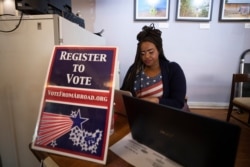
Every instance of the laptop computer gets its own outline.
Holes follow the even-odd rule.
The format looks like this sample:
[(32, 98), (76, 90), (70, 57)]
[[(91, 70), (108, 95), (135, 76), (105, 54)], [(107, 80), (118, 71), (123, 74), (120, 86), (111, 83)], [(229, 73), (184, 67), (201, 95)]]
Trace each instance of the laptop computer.
[(123, 100), (123, 95), (132, 96), (132, 93), (128, 91), (121, 90), (115, 89), (114, 96), (114, 112), (117, 113), (121, 114), (126, 116), (126, 112)]
[(129, 125), (131, 130), (132, 138), (141, 143), (184, 166), (199, 167), (223, 166), (232, 167), (234, 166), (240, 134), (240, 127), (229, 123), (206, 117), (191, 113), (184, 112), (178, 109), (145, 101), (134, 97), (123, 96), (124, 102), (126, 109)]

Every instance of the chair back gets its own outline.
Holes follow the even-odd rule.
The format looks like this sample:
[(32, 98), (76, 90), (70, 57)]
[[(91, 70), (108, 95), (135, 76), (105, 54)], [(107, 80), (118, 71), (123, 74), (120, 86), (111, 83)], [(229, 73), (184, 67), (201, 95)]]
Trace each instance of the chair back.
[(230, 100), (231, 100), (235, 97), (237, 96), (236, 90), (237, 92), (237, 85), (239, 89), (238, 83), (239, 84), (243, 84), (245, 82), (249, 82), (250, 84), (250, 73), (248, 74), (244, 73), (246, 74), (233, 74), (232, 82), (231, 93)]
[[(232, 81), (231, 93), (230, 98), (229, 106), (226, 120), (227, 122), (231, 119), (229, 118), (232, 117), (244, 124), (250, 127), (250, 118), (249, 114), (247, 115), (248, 119), (247, 121), (241, 118), (243, 118), (243, 117), (238, 115), (245, 113), (244, 111), (248, 111), (247, 112), (250, 113), (250, 97), (242, 97), (240, 93), (239, 92), (241, 91), (242, 87), (243, 86), (239, 84), (250, 84), (250, 74), (244, 73), (246, 74), (233, 74)], [(238, 112), (237, 110), (238, 116), (237, 114), (232, 114), (233, 107), (237, 107), (238, 108)], [(238, 91), (238, 94), (235, 93)]]

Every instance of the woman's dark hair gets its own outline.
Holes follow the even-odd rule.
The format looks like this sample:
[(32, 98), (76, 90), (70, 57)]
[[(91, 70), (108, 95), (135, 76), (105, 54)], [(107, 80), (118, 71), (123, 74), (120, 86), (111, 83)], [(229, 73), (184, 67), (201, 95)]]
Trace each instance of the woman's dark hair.
[(124, 83), (122, 88), (125, 90), (127, 90), (132, 91), (133, 89), (134, 81), (137, 73), (143, 70), (143, 63), (141, 59), (141, 44), (144, 42), (153, 42), (156, 47), (159, 53), (159, 58), (160, 62), (162, 60), (168, 61), (165, 56), (163, 51), (163, 47), (161, 35), (162, 33), (159, 29), (155, 29), (153, 22), (150, 26), (144, 26), (141, 31), (137, 34), (137, 39), (138, 41), (136, 55), (134, 61), (134, 62), (131, 68), (132, 68), (130, 73), (127, 77), (125, 83)]

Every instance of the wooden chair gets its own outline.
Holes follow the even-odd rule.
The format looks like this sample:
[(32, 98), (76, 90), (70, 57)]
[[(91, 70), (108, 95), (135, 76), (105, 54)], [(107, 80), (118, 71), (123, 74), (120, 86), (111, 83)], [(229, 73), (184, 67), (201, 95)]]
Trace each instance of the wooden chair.
[(230, 119), (230, 117), (234, 117), (233, 118), (248, 126), (250, 126), (250, 118), (248, 115), (248, 121), (244, 121), (238, 117), (237, 117), (232, 114), (233, 108), (233, 107), (237, 107), (238, 109), (244, 111), (242, 112), (246, 112), (250, 113), (250, 97), (239, 97), (237, 94), (237, 88), (239, 88), (239, 84), (247, 83), (250, 84), (250, 74), (233, 74), (232, 80), (231, 91), (230, 99), (229, 104), (228, 112), (226, 120), (228, 123)]

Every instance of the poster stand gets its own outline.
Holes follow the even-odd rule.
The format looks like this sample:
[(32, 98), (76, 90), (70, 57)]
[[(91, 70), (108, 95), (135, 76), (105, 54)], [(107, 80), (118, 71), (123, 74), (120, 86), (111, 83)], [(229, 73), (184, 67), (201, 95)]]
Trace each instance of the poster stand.
[(55, 46), (52, 55), (46, 79), (38, 118), (32, 144), (32, 149), (44, 151), (99, 163), (105, 164), (107, 156), (110, 130), (112, 119), (112, 115), (115, 78), (115, 71), (117, 59), (117, 47), (94, 47), (72, 46)]

